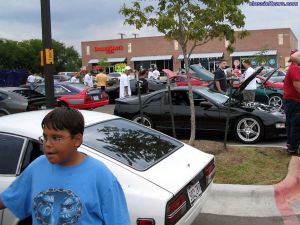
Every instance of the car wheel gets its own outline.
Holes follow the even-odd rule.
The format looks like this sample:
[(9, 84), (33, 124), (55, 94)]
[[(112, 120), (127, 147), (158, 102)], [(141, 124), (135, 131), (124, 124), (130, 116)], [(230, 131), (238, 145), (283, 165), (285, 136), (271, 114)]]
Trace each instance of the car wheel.
[(147, 116), (145, 115), (143, 115), (143, 120), (144, 120), (142, 124), (142, 120), (140, 113), (139, 115), (134, 116), (132, 120), (135, 122), (139, 123), (144, 125), (145, 126), (152, 128), (154, 127), (152, 120)]
[(269, 98), (268, 104), (271, 106), (272, 106), (278, 109), (278, 110), (281, 109), (281, 108), (283, 104), (282, 96), (278, 94), (273, 94), (275, 95), (271, 95)]
[(250, 116), (247, 116), (239, 118), (235, 124), (234, 132), (237, 139), (242, 142), (245, 143), (250, 144), (258, 142), (263, 136), (264, 131), (263, 126), (260, 120), (257, 118)]

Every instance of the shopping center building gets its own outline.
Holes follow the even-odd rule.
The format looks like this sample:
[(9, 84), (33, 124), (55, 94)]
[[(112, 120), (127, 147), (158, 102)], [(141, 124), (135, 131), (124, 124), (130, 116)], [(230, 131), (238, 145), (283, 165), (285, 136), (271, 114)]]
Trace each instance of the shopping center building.
[[(165, 68), (175, 71), (184, 68), (183, 63), (183, 55), (180, 47), (177, 41), (172, 40), (168, 40), (163, 36), (155, 36), (151, 37), (137, 37), (107, 40), (87, 41), (81, 42), (82, 54), (82, 66), (90, 70), (102, 60), (109, 62), (111, 66), (107, 68), (107, 72), (115, 71), (118, 66), (126, 64), (135, 69), (154, 67), (156, 66), (160, 71)], [(201, 46), (195, 48), (190, 58), (191, 64), (200, 63), (207, 69), (211, 71), (215, 70), (219, 61), (223, 59), (227, 60), (228, 64), (233, 66), (234, 62), (238, 62), (246, 58), (250, 58), (254, 67), (258, 66), (255, 56), (263, 53), (265, 57), (265, 62), (267, 66), (274, 67), (284, 67), (288, 66), (288, 62), (290, 50), (298, 47), (298, 39), (290, 28), (280, 28), (276, 29), (249, 30), (249, 35), (242, 39), (238, 39), (234, 45), (235, 51), (229, 54), (226, 49), (227, 43), (225, 39), (215, 39)]]

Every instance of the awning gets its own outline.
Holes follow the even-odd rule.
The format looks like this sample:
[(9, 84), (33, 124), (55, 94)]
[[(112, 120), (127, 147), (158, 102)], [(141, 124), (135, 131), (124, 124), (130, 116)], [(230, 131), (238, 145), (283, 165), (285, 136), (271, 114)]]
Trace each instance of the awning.
[[(217, 52), (213, 53), (205, 53), (195, 54), (191, 54), (190, 59), (201, 58), (223, 58), (223, 52)], [(181, 60), (185, 59), (184, 58), (184, 56), (183, 55), (179, 55), (178, 59)]]
[[(126, 57), (123, 57), (119, 58), (107, 58), (107, 62), (112, 63), (120, 62), (124, 62), (126, 59)], [(92, 59), (88, 61), (88, 64), (92, 64), (99, 63), (100, 61), (100, 59)]]
[(131, 61), (149, 61), (164, 60), (168, 60), (172, 59), (172, 55), (160, 55), (156, 56), (147, 56), (133, 57), (132, 56)]
[(107, 62), (111, 63), (122, 62), (124, 62), (126, 59), (126, 57), (123, 57), (119, 58), (109, 58), (108, 57)]
[[(243, 51), (239, 52), (234, 52), (231, 54), (230, 55), (231, 57), (244, 56), (251, 56), (260, 55), (262, 52), (263, 51)], [(264, 54), (262, 55), (277, 55), (277, 50), (268, 50), (262, 53)]]
[(88, 61), (88, 64), (92, 64), (99, 63), (99, 59), (92, 59)]

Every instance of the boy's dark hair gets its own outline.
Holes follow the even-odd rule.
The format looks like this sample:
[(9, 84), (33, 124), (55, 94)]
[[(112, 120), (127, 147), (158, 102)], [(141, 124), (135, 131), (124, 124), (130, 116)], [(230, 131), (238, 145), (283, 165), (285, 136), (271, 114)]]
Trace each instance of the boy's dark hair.
[(60, 108), (56, 108), (47, 114), (44, 118), (41, 124), (43, 128), (47, 128), (57, 130), (63, 130), (65, 129), (69, 131), (72, 136), (77, 134), (79, 133), (83, 134), (84, 130), (84, 119), (82, 114), (77, 110), (72, 108), (66, 107), (58, 107)]

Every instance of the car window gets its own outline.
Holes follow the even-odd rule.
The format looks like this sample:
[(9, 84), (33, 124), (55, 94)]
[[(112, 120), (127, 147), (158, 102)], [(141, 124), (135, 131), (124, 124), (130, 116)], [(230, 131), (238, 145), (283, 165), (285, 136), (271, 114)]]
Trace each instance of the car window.
[(0, 101), (7, 99), (8, 96), (5, 94), (1, 92), (0, 93)]
[(65, 88), (61, 86), (55, 86), (54, 89), (54, 93), (57, 94), (65, 94), (71, 92)]
[(88, 146), (120, 162), (137, 170), (144, 171), (174, 152), (179, 148), (183, 146), (183, 144), (165, 135), (136, 123), (122, 119), (114, 119), (90, 126), (90, 127), (85, 128), (84, 137), (84, 145)]
[(25, 139), (23, 138), (11, 135), (4, 134), (0, 134), (0, 174), (16, 174), (17, 169), (19, 160)]
[(41, 86), (37, 86), (35, 89), (35, 91), (36, 91), (44, 95), (45, 95), (45, 86), (43, 85), (39, 85)]
[(31, 140), (29, 140), (26, 148), (25, 155), (23, 159), (21, 170), (21, 172), (34, 160), (38, 157), (43, 154), (43, 146), (38, 142)]
[(158, 93), (160, 94), (157, 94), (151, 97), (145, 101), (145, 104), (150, 105), (148, 104), (155, 105), (161, 105), (163, 93)]
[(188, 94), (186, 91), (172, 91), (171, 93), (172, 105), (182, 105), (187, 106), (189, 105), (189, 101)]

